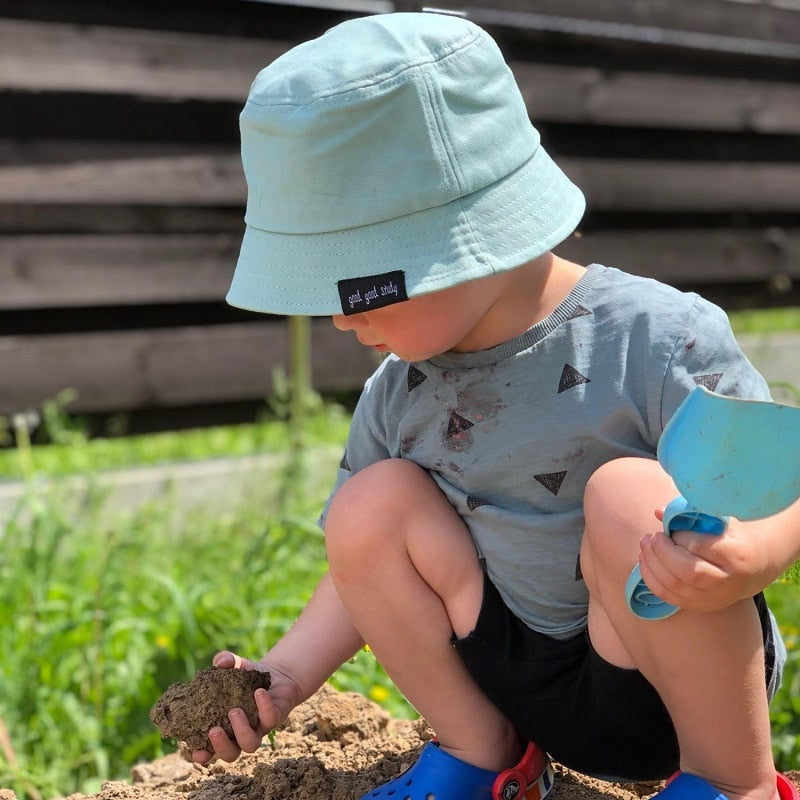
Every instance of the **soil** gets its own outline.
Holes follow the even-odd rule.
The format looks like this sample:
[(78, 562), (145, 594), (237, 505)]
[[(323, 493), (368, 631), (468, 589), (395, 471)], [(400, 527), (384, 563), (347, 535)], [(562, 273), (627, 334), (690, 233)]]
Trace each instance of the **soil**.
[[(66, 800), (356, 800), (412, 765), (423, 745), (432, 738), (432, 732), (424, 720), (397, 720), (361, 694), (337, 691), (325, 685), (318, 693), (295, 709), (272, 743), (266, 737), (261, 749), (253, 754), (244, 754), (232, 765), (219, 760), (203, 766), (189, 762), (178, 753), (132, 768), (132, 782), (111, 781), (104, 783), (99, 793), (91, 796), (73, 795)], [(556, 778), (551, 800), (639, 800), (657, 792), (662, 784), (615, 784), (588, 778), (555, 764)], [(177, 709), (174, 699), (185, 687), (166, 692), (170, 707)], [(195, 724), (190, 717), (182, 736), (190, 735)], [(13, 794), (0, 790), (0, 800), (14, 800)], [(219, 675), (201, 677), (201, 681), (220, 679)], [(228, 690), (234, 693), (242, 691), (228, 682)], [(226, 674), (245, 673), (239, 670), (218, 670)], [(792, 773), (789, 777), (797, 783), (800, 773)]]
[(176, 739), (189, 751), (204, 749), (214, 751), (207, 737), (208, 729), (217, 726), (222, 727), (231, 739), (234, 734), (226, 713), (231, 708), (238, 707), (244, 710), (251, 725), (255, 727), (258, 722), (258, 711), (253, 695), (257, 688), (269, 689), (270, 683), (270, 673), (252, 670), (230, 669), (217, 669), (213, 667), (199, 670), (190, 683), (175, 683), (165, 691), (151, 710), (150, 718), (163, 737)]

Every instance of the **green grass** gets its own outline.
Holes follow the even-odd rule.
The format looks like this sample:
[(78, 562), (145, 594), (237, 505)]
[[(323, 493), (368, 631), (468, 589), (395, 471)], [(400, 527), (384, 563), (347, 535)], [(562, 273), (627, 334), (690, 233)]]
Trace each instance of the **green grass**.
[(771, 705), (771, 711), (773, 751), (778, 769), (783, 771), (800, 769), (800, 629), (797, 624), (800, 619), (800, 584), (795, 577), (794, 582), (778, 581), (766, 590), (766, 596), (777, 619), (787, 648), (787, 662), (782, 683), (777, 695)]
[[(285, 443), (300, 441), (284, 427), (275, 441), (294, 455), (282, 473), (269, 477), (286, 490), (275, 492), (279, 500), (267, 508), (257, 499), (213, 512), (179, 510), (164, 498), (132, 512), (109, 510), (99, 494), (76, 511), (58, 480), (45, 490), (35, 481), (0, 535), (0, 681), (0, 785), (32, 799), (96, 792), (103, 779), (129, 779), (131, 765), (175, 749), (173, 743), (164, 743), (149, 720), (149, 709), (168, 684), (189, 679), (197, 668), (207, 666), (217, 649), (232, 649), (257, 658), (292, 624), (325, 568), (323, 537), (314, 522), (334, 475), (323, 474), (312, 449), (289, 449)], [(381, 699), (393, 713), (411, 714), (370, 653), (362, 652), (335, 676), (335, 685)], [(329, 441), (330, 428), (320, 431), (312, 420), (300, 439), (309, 445)], [(25, 458), (39, 464), (37, 448)], [(290, 485), (303, 487), (303, 491), (289, 491)]]
[[(81, 420), (73, 418), (64, 410), (70, 399), (70, 393), (48, 403), (34, 434), (0, 417), (0, 445), (12, 443), (12, 430), (24, 446), (0, 448), (0, 479), (15, 480), (35, 474), (42, 476), (61, 476), (139, 466), (251, 455), (268, 452), (284, 452), (294, 444), (292, 430), (287, 426), (281, 413), (270, 415), (258, 423), (210, 427), (123, 437), (87, 437)], [(323, 406), (318, 405), (309, 412), (303, 424), (303, 435), (317, 445), (340, 444), (346, 439), (349, 417), (338, 405), (330, 404)], [(45, 440), (48, 444), (36, 444), (33, 448), (25, 446), (27, 438), (35, 442), (37, 437)]]
[(771, 309), (757, 309), (729, 312), (729, 317), (733, 331), (737, 335), (745, 333), (771, 333), (785, 331), (800, 331), (800, 307), (786, 307)]

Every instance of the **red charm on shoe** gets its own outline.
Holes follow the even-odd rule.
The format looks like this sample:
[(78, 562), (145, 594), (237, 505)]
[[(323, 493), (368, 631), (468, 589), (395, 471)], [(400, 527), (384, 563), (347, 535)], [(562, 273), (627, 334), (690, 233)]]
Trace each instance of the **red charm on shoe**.
[(513, 767), (499, 773), (492, 787), (492, 800), (544, 800), (549, 794), (553, 787), (554, 773), (548, 757), (532, 741), (528, 746), (519, 763)]
[(778, 771), (777, 776), (777, 786), (779, 795), (782, 800), (800, 800), (800, 794), (795, 784), (788, 780), (788, 778)]

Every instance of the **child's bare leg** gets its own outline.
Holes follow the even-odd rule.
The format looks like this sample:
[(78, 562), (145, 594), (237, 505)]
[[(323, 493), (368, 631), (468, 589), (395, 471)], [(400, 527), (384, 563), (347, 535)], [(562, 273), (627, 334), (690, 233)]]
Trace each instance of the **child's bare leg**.
[(474, 547), (462, 520), (426, 472), (410, 462), (398, 459), (380, 462), (352, 476), (335, 495), (325, 523), (329, 565), (338, 593), (354, 624), (400, 690), (433, 727), (443, 748), (462, 760), (484, 769), (500, 771), (515, 764), (522, 752), (514, 727), (479, 689), (452, 646), (451, 635), (466, 636), (474, 627), (482, 601), (483, 573)]
[(589, 629), (594, 648), (608, 661), (622, 667), (637, 667), (658, 690), (673, 719), (681, 749), (681, 769), (706, 779), (732, 799), (767, 800), (777, 796), (765, 683), (762, 636), (755, 605), (751, 600), (743, 600), (719, 612), (701, 614), (683, 610), (668, 619), (653, 621), (641, 620), (628, 609), (623, 586), (638, 556), (641, 535), (659, 530), (659, 524), (652, 513), (678, 494), (671, 481), (655, 461), (622, 459), (603, 466), (588, 484), (585, 500), (587, 524), (581, 554), (581, 568), (590, 591)]

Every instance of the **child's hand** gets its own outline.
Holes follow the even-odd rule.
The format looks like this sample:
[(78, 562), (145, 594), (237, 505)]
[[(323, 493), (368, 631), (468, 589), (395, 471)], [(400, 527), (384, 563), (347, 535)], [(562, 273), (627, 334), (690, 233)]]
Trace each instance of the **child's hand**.
[(292, 679), (264, 662), (254, 662), (227, 651), (223, 651), (215, 655), (213, 662), (214, 666), (225, 669), (235, 668), (264, 671), (269, 671), (271, 676), (271, 684), (268, 691), (262, 688), (255, 690), (254, 697), (259, 713), (259, 726), (255, 729), (251, 727), (244, 711), (240, 708), (232, 708), (228, 714), (235, 736), (235, 741), (232, 741), (221, 727), (210, 728), (208, 736), (214, 747), (214, 752), (199, 750), (193, 752), (192, 756), (195, 761), (205, 763), (215, 756), (227, 761), (234, 761), (242, 751), (254, 752), (259, 748), (264, 735), (282, 724), (295, 704), (300, 691)]
[[(649, 534), (641, 539), (639, 561), (643, 578), (651, 591), (666, 602), (691, 611), (710, 612), (725, 608), (746, 597), (750, 597), (769, 585), (779, 574), (770, 569), (768, 538), (761, 535), (763, 526), (754, 522), (747, 523), (731, 518), (727, 529), (720, 535), (677, 531), (670, 537), (663, 533)], [(662, 512), (656, 511), (657, 518), (662, 519)]]

